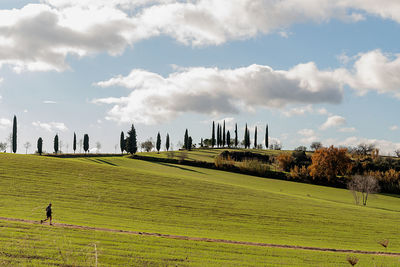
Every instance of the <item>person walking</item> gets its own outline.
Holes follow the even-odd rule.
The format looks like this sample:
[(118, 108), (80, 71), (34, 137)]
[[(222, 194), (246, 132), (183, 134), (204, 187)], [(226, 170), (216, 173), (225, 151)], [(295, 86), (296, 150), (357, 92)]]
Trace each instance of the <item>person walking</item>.
[(41, 224), (46, 221), (49, 220), (51, 226), (52, 224), (53, 226), (52, 221), (52, 205), (50, 202), (46, 209), (46, 217), (47, 217), (45, 220), (41, 220), (40, 222)]

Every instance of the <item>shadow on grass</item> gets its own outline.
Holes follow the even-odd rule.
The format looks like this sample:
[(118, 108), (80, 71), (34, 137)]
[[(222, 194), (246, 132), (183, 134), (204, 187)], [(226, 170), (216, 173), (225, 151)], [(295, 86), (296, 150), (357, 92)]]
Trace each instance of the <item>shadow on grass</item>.
[(107, 164), (113, 166), (119, 166), (115, 164), (101, 159), (89, 159), (87, 160), (100, 164), (104, 164), (102, 163)]
[(182, 167), (167, 163), (161, 162), (153, 162), (153, 163), (169, 167), (177, 168), (182, 170), (189, 171), (201, 174), (205, 174), (205, 173), (195, 170), (190, 169), (188, 168)]

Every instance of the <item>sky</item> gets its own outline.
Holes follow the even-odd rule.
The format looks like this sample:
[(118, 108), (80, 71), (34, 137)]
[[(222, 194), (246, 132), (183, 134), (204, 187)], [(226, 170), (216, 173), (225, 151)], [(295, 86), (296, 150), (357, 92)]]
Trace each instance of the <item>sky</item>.
[(262, 143), (266, 124), (268, 124), (271, 141), (280, 143), (285, 150), (319, 141), (324, 145), (353, 146), (363, 143), (376, 145), (385, 156), (400, 148), (400, 122), (398, 118), (400, 97), (400, 2), (396, 0), (238, 0), (43, 0), (39, 1), (1, 0), (0, 5), (0, 142), (5, 142), (12, 130), (12, 118), (16, 114), (18, 122), (18, 153), (26, 153), (23, 143), (29, 142), (33, 145), (26, 151), (33, 154), (38, 137), (43, 137), (45, 151), (52, 152), (54, 135), (59, 134), (63, 152), (71, 152), (73, 133), (81, 140), (86, 132), (90, 138), (90, 146), (94, 152), (96, 141), (101, 143), (101, 152), (116, 152), (121, 131), (127, 132), (133, 122), (140, 142), (153, 138), (160, 132), (163, 140), (168, 132), (175, 149), (182, 140), (186, 127), (196, 143), (202, 138), (210, 138), (212, 121), (221, 122), (225, 120), (228, 131), (238, 124), (240, 140), (247, 122), (253, 137), (254, 127), (258, 127), (258, 142)]

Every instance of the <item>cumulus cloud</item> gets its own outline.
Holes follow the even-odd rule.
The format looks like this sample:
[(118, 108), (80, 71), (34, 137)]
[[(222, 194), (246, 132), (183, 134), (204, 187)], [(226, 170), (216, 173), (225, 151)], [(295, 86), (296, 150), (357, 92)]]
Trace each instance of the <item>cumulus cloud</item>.
[(328, 145), (341, 146), (352, 147), (356, 146), (361, 143), (374, 145), (376, 148), (380, 149), (380, 153), (384, 155), (394, 155), (394, 151), (400, 149), (400, 143), (398, 143), (386, 140), (378, 139), (371, 139), (360, 137), (353, 136), (348, 138), (344, 140), (331, 139), (327, 140), (324, 141), (324, 144)]
[(192, 1), (150, 0), (43, 0), (38, 4), (29, 4), (20, 9), (0, 10), (0, 65), (9, 64), (18, 72), (25, 71), (62, 71), (69, 68), (65, 60), (68, 55), (84, 56), (105, 51), (112, 55), (120, 55), (126, 47), (146, 39), (162, 35), (169, 36), (186, 45), (201, 46), (222, 44), (231, 40), (241, 40), (251, 38), (261, 34), (277, 33), (287, 37), (287, 28), (296, 23), (322, 23), (334, 18), (350, 22), (364, 19), (364, 13), (400, 22), (400, 2), (396, 0), (387, 0), (378, 2), (374, 0), (344, 0), (340, 1), (324, 0), (310, 0), (306, 1), (294, 0), (196, 0)]
[(317, 140), (318, 138), (314, 130), (310, 129), (302, 129), (298, 131), (298, 135), (299, 134), (303, 137), (299, 140), (303, 143), (311, 143)]
[(335, 115), (328, 117), (328, 118), (320, 127), (321, 130), (325, 130), (329, 128), (335, 127), (346, 124), (346, 120), (344, 117), (336, 115)]
[(333, 71), (321, 71), (312, 63), (300, 64), (287, 71), (281, 70), (274, 70), (268, 66), (256, 65), (234, 69), (202, 68), (188, 68), (171, 74), (165, 78), (155, 73), (137, 69), (133, 70), (128, 76), (117, 76), (105, 81), (98, 82), (97, 85), (101, 87), (120, 86), (132, 89), (128, 97), (115, 98), (113, 97), (96, 99), (92, 102), (114, 105), (108, 113), (108, 119), (124, 122), (134, 121), (141, 123), (153, 124), (174, 118), (183, 112), (193, 112), (212, 115), (237, 113), (243, 110), (250, 111), (257, 107), (282, 107), (290, 103), (340, 103), (342, 99), (342, 85), (337, 80), (341, 75), (341, 70)]
[(399, 129), (400, 128), (396, 125), (393, 125), (388, 128), (392, 131), (395, 131)]
[(5, 128), (11, 126), (11, 120), (4, 118), (0, 118), (0, 128)]
[(58, 102), (50, 100), (46, 100), (41, 103), (48, 104), (55, 104)]
[(54, 132), (59, 131), (64, 132), (68, 130), (68, 129), (64, 123), (56, 122), (52, 122), (46, 123), (38, 121), (36, 122), (32, 122), (32, 125), (38, 128), (44, 129), (45, 130), (49, 132)]
[(352, 127), (344, 127), (342, 128), (341, 128), (338, 130), (339, 132), (348, 133), (356, 132), (357, 131), (356, 128)]

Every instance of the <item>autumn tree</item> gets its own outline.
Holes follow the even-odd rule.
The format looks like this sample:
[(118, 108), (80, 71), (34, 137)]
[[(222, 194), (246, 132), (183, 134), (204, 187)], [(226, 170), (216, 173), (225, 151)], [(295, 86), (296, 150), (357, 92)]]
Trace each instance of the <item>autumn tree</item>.
[(291, 168), (293, 164), (294, 160), (293, 156), (291, 154), (287, 153), (282, 153), (277, 156), (277, 158), (278, 164), (280, 169), (284, 171), (290, 171)]
[(312, 163), (309, 168), (310, 170), (310, 174), (313, 179), (325, 179), (329, 181), (333, 180), (339, 175), (345, 175), (349, 170), (351, 166), (351, 160), (347, 153), (347, 148), (338, 148), (331, 146), (328, 148), (322, 148), (316, 151), (312, 156)]

